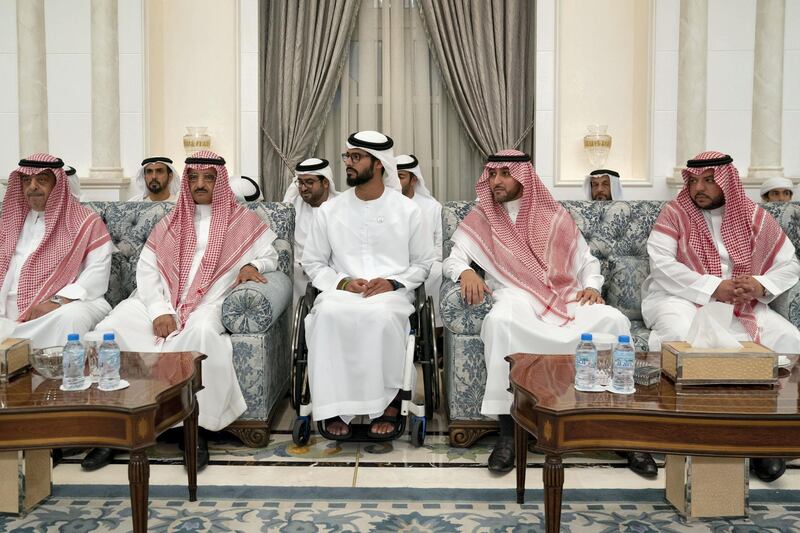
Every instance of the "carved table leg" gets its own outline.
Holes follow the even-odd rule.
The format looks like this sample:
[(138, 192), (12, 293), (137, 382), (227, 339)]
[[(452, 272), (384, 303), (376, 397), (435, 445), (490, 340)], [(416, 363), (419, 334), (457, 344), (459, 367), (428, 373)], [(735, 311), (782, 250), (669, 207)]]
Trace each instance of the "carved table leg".
[(562, 461), (560, 455), (547, 455), (544, 462), (543, 475), (545, 514), (546, 531), (549, 533), (558, 533), (560, 528), (561, 503), (562, 499), (562, 491), (564, 479), (564, 473)]
[(195, 398), (195, 405), (191, 415), (184, 421), (184, 459), (188, 475), (189, 501), (193, 502), (197, 500), (197, 443), (198, 421), (198, 405)]
[(128, 470), (131, 502), (132, 508), (133, 531), (136, 533), (146, 533), (147, 529), (148, 509), (149, 479), (149, 462), (145, 450), (139, 450), (131, 451)]
[(524, 503), (525, 480), (526, 476), (527, 458), (527, 452), (528, 432), (517, 423), (515, 423), (515, 440), (516, 462), (516, 473), (517, 481), (516, 489), (517, 503), (520, 504)]

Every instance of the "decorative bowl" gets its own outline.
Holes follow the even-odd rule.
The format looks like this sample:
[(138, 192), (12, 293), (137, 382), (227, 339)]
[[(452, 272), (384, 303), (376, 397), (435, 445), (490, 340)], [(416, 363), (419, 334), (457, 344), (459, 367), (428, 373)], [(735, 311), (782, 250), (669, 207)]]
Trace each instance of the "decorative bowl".
[(58, 346), (31, 350), (30, 357), (30, 361), (34, 369), (42, 376), (49, 379), (61, 379), (63, 375), (62, 358), (63, 347)]

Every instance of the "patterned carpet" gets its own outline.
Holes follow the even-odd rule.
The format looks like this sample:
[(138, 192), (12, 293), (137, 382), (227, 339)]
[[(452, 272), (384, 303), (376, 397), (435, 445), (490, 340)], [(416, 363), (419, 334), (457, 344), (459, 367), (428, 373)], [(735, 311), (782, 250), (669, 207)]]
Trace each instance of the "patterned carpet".
[[(522, 505), (486, 502), (474, 503), (395, 501), (327, 501), (316, 499), (312, 501), (248, 500), (206, 499), (191, 503), (181, 499), (155, 499), (150, 502), (149, 532), (289, 532), (294, 533), (376, 531), (397, 531), (421, 533), (470, 532), (523, 532), (543, 530), (543, 509), (540, 502)], [(800, 530), (800, 505), (752, 504), (750, 519), (684, 523), (674, 512), (671, 506), (660, 503), (625, 504), (594, 502), (565, 504), (562, 513), (562, 532), (621, 532), (642, 533), (702, 531), (722, 532), (791, 532)], [(24, 518), (0, 517), (0, 531), (19, 533), (50, 533), (127, 532), (132, 530), (128, 499), (80, 499), (53, 497)]]

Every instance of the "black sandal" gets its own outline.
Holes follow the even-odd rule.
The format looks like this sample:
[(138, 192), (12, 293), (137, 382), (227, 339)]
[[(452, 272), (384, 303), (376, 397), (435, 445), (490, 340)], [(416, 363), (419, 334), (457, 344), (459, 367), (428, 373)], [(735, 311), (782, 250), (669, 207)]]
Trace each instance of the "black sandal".
[[(344, 423), (340, 416), (324, 420), (325, 431), (332, 437), (336, 440), (340, 439), (344, 440), (350, 438), (352, 434), (352, 427), (348, 424)], [(328, 430), (328, 425), (329, 421), (334, 421), (332, 420), (337, 419), (341, 422), (346, 425), (348, 429), (346, 433), (339, 435), (335, 435)]]
[[(393, 407), (397, 409), (397, 412), (393, 415), (388, 415), (384, 414), (370, 421), (368, 433), (367, 433), (370, 438), (379, 439), (385, 439), (395, 434), (400, 426), (403, 417), (401, 414), (401, 401), (399, 398), (395, 398), (386, 408)], [(387, 433), (377, 433), (373, 432), (373, 428), (377, 423), (392, 423), (395, 429)]]

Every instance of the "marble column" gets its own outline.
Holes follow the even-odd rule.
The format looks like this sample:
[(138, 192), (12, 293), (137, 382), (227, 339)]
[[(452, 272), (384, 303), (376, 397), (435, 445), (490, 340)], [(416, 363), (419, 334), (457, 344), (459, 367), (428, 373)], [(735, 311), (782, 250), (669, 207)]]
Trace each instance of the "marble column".
[(708, 0), (681, 0), (680, 7), (678, 85), (676, 166), (674, 170), (674, 179), (682, 182), (680, 171), (688, 160), (706, 148), (707, 52), (708, 28)]
[(16, 0), (17, 21), (18, 71), (19, 140), (20, 158), (38, 152), (48, 152), (48, 116), (44, 6), (44, 0)]
[(91, 0), (91, 54), (92, 76), (92, 162), (90, 170), (90, 178), (112, 180), (121, 180), (123, 176), (120, 160), (120, 114), (119, 91), (119, 72), (117, 0)]
[(750, 166), (748, 170), (748, 181), (759, 183), (768, 178), (783, 176), (782, 155), (782, 100), (784, 44), (784, 22), (785, 0), (758, 0), (756, 10), (752, 118), (751, 151)]

